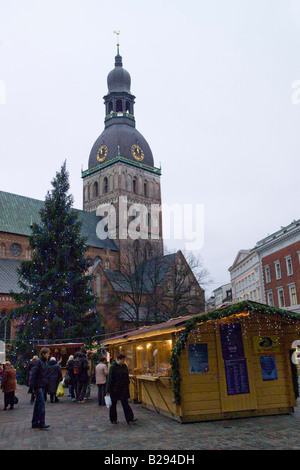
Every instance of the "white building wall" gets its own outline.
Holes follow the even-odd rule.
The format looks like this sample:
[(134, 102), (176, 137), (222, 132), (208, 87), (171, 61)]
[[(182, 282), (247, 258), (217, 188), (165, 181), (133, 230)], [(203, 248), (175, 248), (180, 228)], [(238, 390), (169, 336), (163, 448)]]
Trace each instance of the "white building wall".
[(229, 268), (231, 278), (233, 302), (237, 302), (245, 300), (250, 300), (261, 303), (263, 301), (262, 296), (262, 282), (259, 258), (255, 250), (248, 250), (243, 252), (240, 257), (237, 257), (236, 262), (231, 268)]

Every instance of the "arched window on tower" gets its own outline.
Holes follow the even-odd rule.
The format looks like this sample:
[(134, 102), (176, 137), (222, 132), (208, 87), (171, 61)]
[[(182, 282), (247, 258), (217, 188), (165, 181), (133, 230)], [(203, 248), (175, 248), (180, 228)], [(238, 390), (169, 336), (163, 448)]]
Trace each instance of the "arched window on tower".
[(111, 102), (109, 102), (108, 107), (108, 114), (110, 114), (113, 110), (113, 103)]
[(136, 195), (137, 191), (137, 179), (135, 178), (133, 178), (133, 193), (135, 193)]
[(121, 176), (121, 188), (124, 190), (126, 190), (126, 178), (124, 173), (122, 173)]
[(132, 183), (131, 176), (129, 175), (127, 175), (127, 191), (132, 191)]
[(123, 107), (122, 100), (117, 100), (116, 103), (116, 110), (117, 112), (121, 112), (123, 111)]
[(154, 194), (154, 189), (153, 182), (150, 182), (149, 187), (149, 197), (152, 198), (153, 198)]
[(108, 193), (108, 179), (106, 176), (103, 181), (103, 190), (104, 194)]
[(148, 184), (146, 180), (144, 183), (144, 196), (147, 197), (148, 195)]
[(98, 197), (98, 182), (94, 182), (93, 187), (93, 195), (94, 199), (96, 197)]
[(126, 112), (129, 112), (127, 113), (132, 114), (130, 102), (128, 101), (126, 101)]

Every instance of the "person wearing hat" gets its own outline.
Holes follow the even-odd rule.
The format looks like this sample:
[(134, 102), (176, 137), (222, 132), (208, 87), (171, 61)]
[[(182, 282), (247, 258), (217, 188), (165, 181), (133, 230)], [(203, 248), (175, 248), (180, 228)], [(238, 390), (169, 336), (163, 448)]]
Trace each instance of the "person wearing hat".
[(7, 410), (8, 405), (10, 410), (14, 408), (15, 395), (16, 387), (16, 371), (12, 365), (9, 361), (5, 361), (5, 366), (2, 383), (1, 386), (2, 390), (4, 393), (4, 410)]
[(59, 382), (62, 381), (62, 373), (61, 368), (55, 357), (51, 357), (47, 365), (46, 376), (46, 385), (45, 394), (49, 393), (50, 397), (50, 403), (57, 402), (60, 400), (56, 397), (56, 393)]

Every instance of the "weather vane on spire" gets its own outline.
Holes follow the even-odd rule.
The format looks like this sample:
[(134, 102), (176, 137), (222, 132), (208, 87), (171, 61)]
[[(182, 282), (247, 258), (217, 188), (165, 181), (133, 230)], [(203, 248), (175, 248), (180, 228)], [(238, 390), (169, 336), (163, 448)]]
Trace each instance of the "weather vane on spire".
[(113, 33), (117, 35), (117, 53), (119, 56), (119, 44), (120, 46), (119, 40), (119, 36), (120, 32), (118, 29), (114, 31), (115, 32)]
[(117, 46), (119, 49), (119, 38), (120, 30), (114, 30), (113, 33), (117, 35)]

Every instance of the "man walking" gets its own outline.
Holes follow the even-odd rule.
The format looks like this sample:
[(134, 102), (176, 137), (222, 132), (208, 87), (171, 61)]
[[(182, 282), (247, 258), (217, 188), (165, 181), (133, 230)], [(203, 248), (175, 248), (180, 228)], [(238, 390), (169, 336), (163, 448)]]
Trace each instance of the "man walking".
[(116, 361), (110, 367), (107, 381), (106, 392), (108, 394), (110, 394), (112, 403), (109, 410), (109, 414), (110, 420), (112, 424), (117, 424), (117, 401), (120, 400), (122, 405), (126, 421), (129, 424), (137, 421), (134, 417), (133, 411), (128, 403), (129, 393), (129, 382), (130, 384), (128, 369), (125, 363), (125, 355), (119, 354)]
[(40, 356), (38, 360), (35, 361), (30, 372), (29, 383), (29, 387), (34, 391), (36, 399), (33, 412), (32, 423), (32, 428), (46, 429), (51, 426), (45, 424), (45, 404), (44, 393), (46, 385), (46, 378), (47, 362), (49, 358), (50, 354), (50, 350), (47, 348), (42, 348), (40, 352)]

